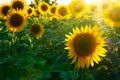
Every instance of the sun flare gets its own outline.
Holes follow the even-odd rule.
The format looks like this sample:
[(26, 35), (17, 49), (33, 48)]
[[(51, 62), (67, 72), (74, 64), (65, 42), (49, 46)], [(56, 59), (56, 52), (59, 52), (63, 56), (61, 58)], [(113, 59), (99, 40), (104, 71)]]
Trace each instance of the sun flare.
[(90, 4), (96, 2), (100, 2), (102, 0), (83, 0), (86, 2), (84, 3)]
[[(71, 3), (71, 0), (56, 0), (56, 4), (57, 3), (60, 5), (66, 5)], [(51, 1), (52, 1), (53, 0), (51, 0)]]

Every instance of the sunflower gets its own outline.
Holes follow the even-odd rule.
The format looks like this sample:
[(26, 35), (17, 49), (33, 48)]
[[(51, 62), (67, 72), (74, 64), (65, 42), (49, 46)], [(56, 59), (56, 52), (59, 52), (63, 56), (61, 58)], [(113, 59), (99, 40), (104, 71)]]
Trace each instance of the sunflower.
[(50, 12), (52, 15), (56, 14), (56, 10), (58, 6), (55, 4), (53, 4), (50, 8)]
[(102, 9), (104, 10), (108, 8), (109, 7), (109, 3), (107, 2), (103, 2), (102, 5)]
[(56, 13), (61, 21), (61, 19), (66, 19), (70, 18), (70, 12), (68, 6), (62, 5), (61, 5), (56, 9)]
[(44, 31), (43, 26), (37, 23), (34, 23), (30, 29), (30, 32), (35, 35), (36, 39), (37, 38), (41, 37)]
[(92, 26), (86, 26), (85, 28), (81, 27), (81, 29), (77, 28), (79, 27), (73, 28), (73, 33), (68, 33), (70, 34), (65, 36), (67, 37), (65, 40), (66, 44), (64, 45), (66, 45), (65, 49), (68, 50), (69, 50), (69, 55), (68, 53), (69, 58), (73, 58), (72, 63), (77, 62), (77, 65), (76, 65), (79, 69), (80, 67), (82, 68), (87, 67), (88, 69), (91, 65), (92, 67), (94, 66), (94, 62), (99, 63), (100, 59), (101, 61), (100, 57), (104, 57), (106, 52), (108, 51), (104, 48), (106, 45), (105, 37), (102, 37), (103, 32), (100, 32), (98, 28), (99, 27), (94, 26), (93, 28), (89, 28)]
[(40, 2), (38, 5), (38, 11), (42, 14), (49, 13), (49, 9), (51, 7), (47, 4), (49, 3), (44, 2)]
[(58, 16), (56, 12), (58, 7), (59, 6), (55, 4), (52, 4), (51, 8), (50, 6), (50, 19), (49, 17), (50, 20), (57, 19), (58, 19)]
[(34, 10), (35, 12), (34, 8), (30, 7), (28, 7), (27, 10), (27, 15), (30, 16), (34, 15)]
[(3, 18), (7, 17), (8, 12), (10, 9), (10, 5), (8, 4), (2, 4), (0, 7), (0, 16), (4, 17)]
[(11, 12), (7, 18), (6, 25), (9, 31), (10, 30), (14, 32), (18, 32), (22, 31), (27, 22), (26, 19), (26, 17), (20, 12), (22, 11), (15, 11)]
[(115, 5), (111, 4), (108, 9), (103, 12), (103, 13), (105, 17), (106, 22), (112, 27), (119, 27), (120, 25), (120, 4), (119, 3), (115, 3), (113, 4)]
[(13, 0), (12, 5), (11, 3), (12, 7), (11, 5), (12, 9), (19, 10), (25, 10), (27, 6), (26, 2), (24, 1), (26, 0)]
[(83, 0), (74, 0), (69, 4), (69, 8), (71, 12), (74, 17), (79, 17), (81, 14), (82, 16), (82, 14), (85, 9), (85, 2), (84, 4)]
[(90, 4), (89, 7), (91, 12), (96, 12), (97, 10), (97, 5), (95, 4)]

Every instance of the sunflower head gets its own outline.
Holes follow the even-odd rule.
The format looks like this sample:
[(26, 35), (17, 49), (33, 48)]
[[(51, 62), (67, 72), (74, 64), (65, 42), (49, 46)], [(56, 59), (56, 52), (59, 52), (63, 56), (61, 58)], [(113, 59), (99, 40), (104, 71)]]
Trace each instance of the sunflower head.
[(19, 32), (23, 30), (23, 29), (26, 24), (26, 17), (24, 17), (24, 15), (20, 12), (22, 11), (12, 11), (14, 12), (10, 13), (7, 19), (6, 25), (8, 29), (15, 32)]
[(57, 5), (53, 4), (50, 9), (50, 13), (54, 15), (55, 14), (56, 14)]
[(5, 17), (7, 16), (8, 12), (10, 9), (10, 5), (8, 4), (2, 4), (0, 7), (0, 16)]
[(24, 10), (26, 6), (25, 0), (13, 0), (12, 5), (12, 9), (19, 10)]
[(115, 7), (111, 9), (109, 14), (109, 18), (113, 21), (116, 22), (120, 22), (120, 7)]
[(58, 5), (54, 4), (50, 7), (50, 15), (49, 20), (58, 19), (59, 19), (59, 17), (57, 13)]
[(70, 13), (68, 7), (68, 6), (61, 5), (57, 8), (56, 13), (59, 17), (59, 19), (66, 19), (70, 18)]
[(65, 49), (69, 50), (69, 55), (68, 53), (69, 58), (73, 58), (73, 59), (72, 63), (77, 62), (77, 64), (78, 68), (82, 67), (83, 69), (86, 65), (87, 69), (90, 65), (93, 66), (94, 66), (94, 62), (98, 63), (101, 59), (100, 58), (101, 56), (104, 57), (106, 52), (108, 51), (104, 48), (106, 45), (105, 37), (102, 37), (103, 32), (100, 32), (98, 28), (99, 27), (94, 26), (92, 29), (91, 26), (86, 26), (84, 29), (83, 26), (80, 30), (78, 27), (74, 28), (73, 29), (73, 33), (68, 33), (70, 34), (65, 36), (68, 38), (65, 39), (66, 45), (65, 43), (66, 47)]
[(41, 2), (38, 4), (38, 11), (42, 14), (49, 13), (49, 9), (51, 7), (47, 4), (49, 3)]
[(103, 10), (108, 8), (109, 7), (109, 3), (105, 2), (103, 3), (102, 4), (102, 8)]
[(35, 23), (34, 23), (30, 29), (30, 31), (34, 36), (35, 34), (36, 39), (37, 38), (41, 37), (44, 31), (43, 27), (42, 26), (42, 25)]
[(111, 27), (119, 27), (120, 25), (120, 5), (117, 3), (113, 5), (110, 5), (110, 6), (104, 13), (105, 18), (108, 23)]
[(91, 12), (96, 12), (97, 8), (97, 5), (95, 4), (91, 4), (90, 7), (89, 7)]
[(28, 16), (32, 16), (34, 13), (34, 8), (30, 7), (28, 7), (27, 10), (27, 14)]
[(69, 4), (69, 8), (73, 16), (78, 17), (80, 16), (80, 12), (81, 14), (85, 9), (85, 4), (83, 0), (74, 0)]

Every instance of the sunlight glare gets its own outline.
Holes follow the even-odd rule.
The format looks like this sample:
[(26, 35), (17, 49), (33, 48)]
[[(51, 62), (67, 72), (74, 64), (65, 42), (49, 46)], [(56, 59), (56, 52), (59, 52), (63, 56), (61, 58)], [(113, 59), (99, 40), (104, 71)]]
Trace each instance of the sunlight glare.
[(56, 4), (57, 3), (60, 5), (66, 5), (70, 3), (72, 1), (70, 0), (56, 0)]
[[(56, 0), (56, 4), (57, 2), (58, 4), (59, 5), (66, 5), (70, 3), (72, 1), (70, 0)], [(13, 1), (14, 0), (0, 0), (0, 4), (5, 3), (9, 3)], [(24, 0), (29, 4), (34, 1), (32, 0)], [(55, 0), (50, 0), (50, 2), (55, 1)]]
[(102, 0), (83, 0), (86, 2), (84, 3), (90, 4), (96, 2), (100, 2)]
[[(14, 0), (0, 0), (0, 4), (6, 3), (10, 3)], [(24, 0), (29, 4), (34, 1), (32, 0)]]

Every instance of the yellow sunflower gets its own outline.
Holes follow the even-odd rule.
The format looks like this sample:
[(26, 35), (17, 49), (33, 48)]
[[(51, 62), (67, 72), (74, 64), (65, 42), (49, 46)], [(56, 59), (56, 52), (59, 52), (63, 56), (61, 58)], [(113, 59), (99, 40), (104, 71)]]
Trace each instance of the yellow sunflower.
[(29, 6), (27, 9), (27, 15), (30, 16), (34, 15), (34, 10), (35, 12), (34, 8), (33, 8)]
[(56, 10), (58, 6), (55, 4), (53, 4), (50, 8), (50, 12), (52, 15), (56, 14)]
[(40, 2), (38, 5), (38, 11), (42, 14), (49, 13), (50, 11), (49, 12), (50, 9), (50, 5), (49, 7), (48, 3), (44, 2)]
[(96, 12), (97, 10), (97, 5), (93, 3), (94, 4), (90, 4), (89, 7), (90, 11), (92, 12)]
[(10, 5), (8, 4), (2, 4), (0, 7), (0, 16), (4, 18), (7, 17), (8, 12), (10, 9)]
[(112, 27), (120, 27), (120, 3), (114, 3), (114, 6), (112, 3), (107, 10), (103, 12), (103, 13), (105, 17), (106, 22)]
[(57, 15), (56, 11), (58, 7), (58, 5), (54, 4), (53, 3), (51, 7), (50, 5), (50, 20), (57, 19), (58, 19), (58, 15)]
[(60, 20), (65, 19), (71, 18), (70, 17), (70, 12), (68, 6), (63, 5), (59, 5), (61, 6), (57, 7), (56, 12), (57, 17), (58, 16)]
[(12, 9), (19, 10), (25, 10), (27, 6), (26, 2), (24, 1), (26, 0), (13, 0), (12, 4), (11, 5)]
[(103, 10), (107, 9), (109, 7), (109, 3), (107, 2), (103, 2), (102, 5), (101, 5)]
[(80, 17), (78, 16), (82, 15), (83, 11), (84, 11), (86, 6), (84, 1), (82, 0), (74, 0), (69, 4), (69, 8), (71, 12), (74, 17)]
[(26, 24), (27, 23), (26, 18), (22, 13), (21, 11), (14, 11), (10, 13), (7, 18), (6, 25), (8, 29), (9, 30), (10, 30), (14, 32), (18, 32), (22, 31)]
[(69, 55), (68, 53), (69, 58), (73, 58), (72, 63), (78, 62), (77, 63), (76, 67), (77, 66), (78, 68), (82, 67), (81, 68), (87, 67), (88, 69), (91, 65), (92, 67), (94, 66), (94, 62), (99, 63), (100, 60), (101, 62), (101, 58), (99, 57), (104, 57), (106, 52), (108, 51), (104, 48), (106, 46), (106, 42), (105, 40), (106, 38), (102, 36), (103, 34), (103, 32), (99, 31), (98, 27), (94, 26), (93, 28), (89, 28), (92, 26), (86, 26), (85, 28), (81, 27), (81, 29), (77, 28), (79, 27), (73, 28), (73, 33), (70, 32), (69, 35), (66, 35), (67, 38), (65, 40), (66, 44), (64, 45), (66, 45), (65, 49), (68, 50), (69, 50)]
[(44, 32), (43, 26), (37, 23), (34, 23), (30, 29), (30, 31), (34, 36), (35, 34), (36, 39), (37, 38), (41, 37)]

